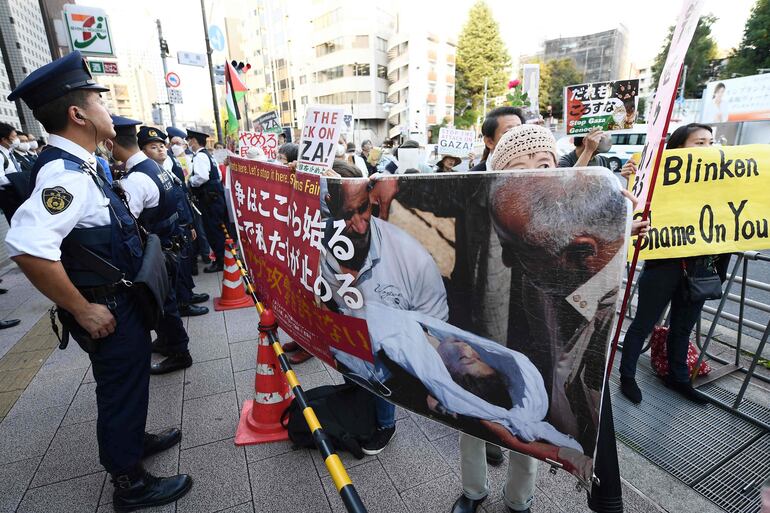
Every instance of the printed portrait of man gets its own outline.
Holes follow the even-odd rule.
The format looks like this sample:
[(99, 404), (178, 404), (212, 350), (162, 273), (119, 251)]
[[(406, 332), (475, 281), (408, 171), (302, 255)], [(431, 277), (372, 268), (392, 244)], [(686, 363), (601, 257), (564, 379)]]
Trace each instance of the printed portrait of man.
[(574, 437), (590, 455), (595, 444), (604, 372), (604, 357), (613, 323), (625, 254), (627, 226), (620, 220), (627, 219), (627, 205), (616, 179), (608, 173), (588, 170), (558, 170), (547, 174), (534, 172), (518, 177), (502, 176), (491, 186), (490, 211), (495, 230), (501, 241), (503, 264), (521, 269), (521, 287), (510, 292), (520, 295), (528, 325), (526, 336), (509, 329), (507, 346), (525, 353), (542, 373), (550, 404), (547, 420), (557, 429)]

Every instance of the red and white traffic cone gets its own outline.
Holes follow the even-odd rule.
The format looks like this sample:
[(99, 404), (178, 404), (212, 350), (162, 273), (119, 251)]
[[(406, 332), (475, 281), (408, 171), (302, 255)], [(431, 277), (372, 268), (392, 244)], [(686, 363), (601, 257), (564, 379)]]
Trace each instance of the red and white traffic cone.
[[(215, 311), (221, 311), (255, 306), (252, 298), (246, 295), (241, 275), (236, 262), (231, 252), (226, 251), (224, 257), (224, 266), (221, 297), (214, 298), (213, 302)], [(228, 247), (232, 246), (232, 241), (229, 239), (225, 242)]]
[(272, 310), (265, 310), (262, 314), (260, 320), (260, 333), (256, 364), (255, 387), (255, 398), (244, 402), (235, 438), (235, 445), (250, 445), (275, 441), (288, 440), (288, 433), (281, 423), (281, 416), (291, 402), (292, 395), (287, 382), (283, 376), (276, 356), (267, 336), (267, 332), (273, 330), (277, 326)]

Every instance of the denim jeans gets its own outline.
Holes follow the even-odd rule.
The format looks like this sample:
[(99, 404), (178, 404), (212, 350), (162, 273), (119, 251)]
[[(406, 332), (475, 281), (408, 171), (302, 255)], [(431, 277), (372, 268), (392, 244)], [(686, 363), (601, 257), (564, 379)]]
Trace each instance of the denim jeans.
[(395, 405), (384, 399), (376, 395), (375, 399), (376, 417), (378, 428), (391, 428), (395, 427)]
[(685, 284), (680, 259), (669, 259), (646, 264), (640, 277), (637, 313), (624, 338), (622, 355), (620, 365), (620, 376), (634, 378), (638, 360), (644, 342), (652, 332), (667, 304), (671, 301), (671, 316), (667, 346), (668, 359), (671, 379), (682, 383), (690, 380), (686, 361), (690, 334), (697, 321), (703, 306), (704, 302), (690, 303), (683, 299), (683, 288)]

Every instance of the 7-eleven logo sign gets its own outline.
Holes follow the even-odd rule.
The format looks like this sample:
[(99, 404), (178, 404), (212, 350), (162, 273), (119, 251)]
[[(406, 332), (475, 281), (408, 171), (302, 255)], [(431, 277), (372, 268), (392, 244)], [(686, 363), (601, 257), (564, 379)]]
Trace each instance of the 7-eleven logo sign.
[(107, 17), (104, 10), (65, 4), (64, 19), (68, 34), (71, 49), (80, 51), (86, 54), (99, 55), (113, 55), (113, 51)]

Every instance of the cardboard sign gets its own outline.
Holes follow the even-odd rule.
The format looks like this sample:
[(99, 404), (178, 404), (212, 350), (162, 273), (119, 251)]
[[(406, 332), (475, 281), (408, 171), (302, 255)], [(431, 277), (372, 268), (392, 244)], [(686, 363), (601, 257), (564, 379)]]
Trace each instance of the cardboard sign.
[[(362, 179), (329, 178), (290, 172), (286, 167), (232, 159), (233, 203), (249, 270), (261, 297), (271, 306), (281, 327), (307, 350), (351, 380), (398, 405), (466, 433), (539, 459), (554, 461), (586, 483), (590, 483), (599, 422), (607, 352), (624, 265), (628, 228), (628, 204), (610, 171), (594, 169), (530, 170), (525, 173), (412, 174)], [(378, 218), (369, 199), (371, 187), (393, 192), (392, 180), (398, 180), (398, 200), (380, 208)], [(570, 241), (589, 236), (598, 245), (585, 266), (586, 253)], [(456, 221), (466, 233), (455, 234)], [(469, 272), (480, 264), (484, 272)]]
[(678, 18), (667, 57), (649, 113), (647, 138), (631, 191), (640, 201), (641, 206), (648, 202), (649, 187), (654, 169), (658, 164), (676, 95), (678, 79), (685, 57), (695, 31), (703, 5), (703, 0), (685, 0)]
[(398, 152), (398, 174), (404, 173), (408, 169), (420, 169), (420, 164), (426, 163), (426, 151), (422, 148), (400, 148)]
[(336, 153), (336, 149), (344, 123), (343, 119), (344, 111), (340, 108), (331, 108), (316, 106), (308, 108), (303, 129), (300, 143), (297, 170), (311, 173), (320, 174), (325, 170), (331, 168)]
[(633, 128), (637, 118), (637, 111), (639, 87), (639, 79), (610, 82), (601, 82), (566, 86), (565, 91), (565, 114), (567, 131), (567, 135), (585, 134), (596, 128), (606, 131)]
[(278, 134), (266, 132), (242, 131), (239, 134), (239, 153), (241, 157), (245, 157), (251, 147), (258, 147), (265, 155), (268, 159), (276, 159), (278, 147)]
[(446, 156), (466, 157), (472, 151), (475, 135), (473, 131), (448, 128), (442, 127), (439, 132), (438, 145), (438, 154)]
[(277, 111), (273, 111), (260, 115), (255, 122), (255, 124), (261, 127), (262, 131), (269, 132), (281, 133), (282, 129), (279, 122), (279, 117)]
[[(742, 146), (675, 149), (664, 151), (649, 214), (651, 223), (649, 234), (641, 243), (639, 259), (677, 258), (767, 249), (770, 244), (768, 229), (770, 221), (770, 158), (770, 145), (747, 145)], [(634, 215), (641, 217), (641, 210)], [(630, 258), (634, 252), (630, 247)]]

